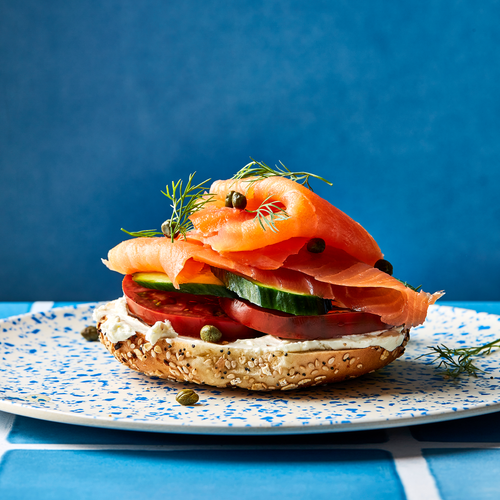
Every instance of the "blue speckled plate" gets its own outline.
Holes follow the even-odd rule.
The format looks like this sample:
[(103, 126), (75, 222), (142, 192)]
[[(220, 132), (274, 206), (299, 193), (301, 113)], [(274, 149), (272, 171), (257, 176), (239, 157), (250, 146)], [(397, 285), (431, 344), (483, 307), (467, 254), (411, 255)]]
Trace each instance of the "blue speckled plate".
[[(487, 342), (500, 337), (500, 317), (468, 310), (441, 306), (431, 307), (426, 324), (414, 330), (406, 354), (388, 367), (359, 379), (327, 387), (283, 393), (252, 393), (241, 390), (220, 390), (152, 379), (129, 370), (114, 360), (100, 343), (85, 342), (80, 334), (82, 328), (92, 323), (91, 315), (95, 304), (55, 309), (48, 312), (23, 315), (0, 322), (0, 411), (60, 422), (112, 428), (165, 432), (212, 434), (263, 434), (329, 432), (380, 428), (444, 420), (500, 410), (500, 350), (476, 362), (486, 372), (477, 378), (465, 377), (457, 382), (443, 378), (439, 371), (424, 358), (416, 358), (427, 351), (426, 346), (444, 343), (449, 346), (470, 345)], [(192, 387), (200, 394), (200, 404), (184, 408), (175, 401), (176, 392), (185, 387)]]

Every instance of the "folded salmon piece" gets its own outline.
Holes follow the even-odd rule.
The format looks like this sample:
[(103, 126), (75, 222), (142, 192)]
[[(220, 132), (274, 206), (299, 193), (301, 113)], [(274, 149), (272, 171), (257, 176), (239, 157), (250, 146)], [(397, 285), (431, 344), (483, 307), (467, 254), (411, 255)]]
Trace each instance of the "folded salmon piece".
[[(209, 191), (215, 198), (203, 208), (190, 216), (198, 240), (220, 253), (253, 251), (295, 238), (322, 238), (328, 246), (343, 250), (359, 260), (373, 266), (383, 255), (373, 237), (358, 223), (328, 202), (304, 186), (284, 177), (275, 176), (256, 181), (252, 178), (236, 180), (215, 181)], [(275, 222), (275, 232), (268, 227), (265, 231), (254, 212), (266, 202), (272, 202), (285, 211), (288, 217)], [(224, 207), (226, 196), (231, 190), (245, 194), (247, 202), (246, 210)]]
[[(173, 244), (169, 238), (138, 238), (124, 241), (108, 252), (108, 261), (103, 261), (110, 269), (125, 274), (131, 274), (137, 272), (165, 272), (177, 288), (182, 283), (196, 281), (197, 275), (210, 273), (210, 267), (215, 267), (233, 272), (273, 287), (297, 293), (304, 293), (336, 300), (338, 304), (352, 309), (379, 315), (384, 323), (391, 325), (405, 324), (408, 328), (423, 323), (429, 305), (435, 302), (441, 295), (414, 291), (393, 277), (359, 260), (340, 249), (328, 247), (323, 253), (314, 254), (303, 248), (287, 258), (281, 267), (274, 269), (261, 269), (246, 262), (248, 255), (240, 260), (220, 254), (208, 246), (195, 241), (176, 240)], [(280, 262), (282, 255), (280, 246), (276, 247), (271, 246), (261, 250), (264, 255), (279, 256), (276, 262)], [(297, 247), (300, 242), (295, 242)]]
[(390, 325), (399, 325), (404, 324), (409, 328), (424, 323), (427, 314), (428, 306), (435, 303), (444, 293), (440, 292), (432, 294), (422, 291), (416, 291), (392, 276), (360, 261), (340, 249), (328, 247), (321, 253), (311, 253), (304, 248), (297, 254), (289, 257), (285, 262), (283, 268), (298, 271), (319, 281), (332, 285), (332, 292), (336, 299), (350, 309), (372, 313), (380, 316), (382, 321)]
[[(137, 238), (124, 241), (109, 251), (107, 261), (103, 260), (104, 264), (110, 269), (123, 274), (131, 274), (137, 272), (162, 272), (167, 274), (176, 288), (180, 283), (194, 282), (199, 272), (209, 273), (211, 266), (234, 272), (260, 281), (257, 277), (272, 276), (268, 269), (272, 269), (278, 277), (280, 268), (289, 255), (290, 251), (283, 252), (279, 245), (267, 247), (254, 254), (253, 265), (250, 265), (250, 257), (249, 252), (238, 252), (221, 255), (209, 247), (189, 238), (185, 240), (181, 238), (172, 243), (170, 239), (165, 237)], [(303, 246), (304, 242), (295, 241), (295, 254)], [(261, 268), (254, 265), (261, 264)]]

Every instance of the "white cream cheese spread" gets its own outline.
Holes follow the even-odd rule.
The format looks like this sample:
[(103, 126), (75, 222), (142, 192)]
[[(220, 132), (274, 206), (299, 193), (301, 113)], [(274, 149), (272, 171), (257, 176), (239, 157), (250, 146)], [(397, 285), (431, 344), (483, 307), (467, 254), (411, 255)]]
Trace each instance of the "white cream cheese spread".
[(167, 320), (163, 322), (158, 321), (151, 327), (146, 331), (145, 336), (146, 340), (153, 345), (159, 340), (163, 338), (174, 338), (179, 337), (177, 333), (171, 325), (170, 321)]
[[(395, 327), (389, 330), (380, 331), (363, 334), (350, 335), (333, 339), (300, 341), (280, 339), (271, 335), (265, 335), (255, 338), (237, 340), (224, 346), (244, 349), (249, 349), (253, 351), (264, 350), (268, 352), (273, 350), (285, 352), (300, 352), (322, 350), (340, 350), (378, 346), (390, 351), (401, 345), (405, 338), (405, 334), (402, 327)], [(126, 299), (122, 297), (98, 308), (94, 311), (93, 318), (96, 323), (101, 323), (101, 330), (112, 343), (123, 341), (133, 336), (136, 332), (144, 334), (147, 341), (154, 345), (160, 338), (177, 338), (189, 340), (193, 345), (204, 341), (200, 339), (179, 336), (168, 320), (164, 322), (157, 322), (152, 327), (131, 315), (126, 304)], [(105, 317), (105, 321), (101, 322)]]
[(147, 341), (154, 345), (160, 338), (174, 338), (179, 336), (168, 320), (164, 322), (157, 322), (151, 327), (129, 313), (125, 297), (121, 297), (102, 306), (96, 309), (93, 314), (93, 318), (96, 323), (101, 322), (104, 317), (107, 319), (101, 323), (101, 330), (110, 342), (114, 343), (126, 340), (131, 337), (137, 332), (144, 334)]

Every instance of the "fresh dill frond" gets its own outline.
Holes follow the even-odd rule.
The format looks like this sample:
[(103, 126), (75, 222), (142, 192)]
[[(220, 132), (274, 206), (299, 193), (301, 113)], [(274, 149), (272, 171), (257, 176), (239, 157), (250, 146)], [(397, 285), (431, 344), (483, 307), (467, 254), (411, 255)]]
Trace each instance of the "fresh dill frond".
[(276, 202), (268, 201), (273, 196), (271, 195), (264, 200), (257, 210), (251, 211), (247, 210), (247, 212), (256, 214), (255, 218), (257, 218), (262, 229), (266, 232), (266, 227), (269, 227), (272, 232), (278, 232), (278, 229), (276, 227), (275, 222), (285, 220), (291, 218), (286, 211)]
[(417, 292), (422, 288), (422, 285), (417, 286), (419, 287), (414, 287), (405, 281), (401, 280), (397, 278), (394, 278), (398, 281), (401, 282), (404, 286), (409, 288), (414, 291)]
[(214, 195), (206, 194), (206, 184), (211, 180), (209, 179), (193, 186), (193, 181), (196, 171), (190, 175), (185, 187), (181, 179), (176, 182), (172, 182), (171, 187), (167, 185), (164, 194), (171, 201), (172, 213), (171, 217), (162, 224), (162, 233), (155, 230), (147, 230), (132, 232), (123, 229), (121, 230), (133, 237), (154, 237), (160, 235), (164, 235), (169, 237), (173, 243), (175, 239), (180, 233), (186, 238), (186, 234), (193, 226), (188, 216), (199, 210), (207, 203), (213, 200)]
[(162, 232), (158, 232), (155, 230), (145, 230), (134, 232), (130, 232), (126, 230), (123, 228), (121, 228), (122, 231), (134, 237), (154, 237), (158, 235), (162, 235), (163, 233)]
[(465, 373), (466, 374), (477, 377), (479, 372), (484, 372), (473, 363), (473, 358), (482, 355), (489, 355), (494, 347), (500, 347), (500, 338), (489, 343), (479, 346), (474, 347), (450, 348), (442, 344), (437, 346), (427, 346), (431, 352), (421, 355), (416, 359), (426, 356), (434, 356), (430, 363), (439, 362), (438, 368), (444, 368), (447, 376), (451, 378), (456, 378)]
[(211, 180), (209, 179), (193, 186), (193, 179), (196, 173), (196, 171), (190, 175), (185, 187), (182, 180), (178, 180), (176, 183), (172, 182), (171, 187), (166, 186), (166, 192), (161, 192), (171, 201), (172, 213), (171, 218), (166, 220), (169, 222), (171, 242), (174, 242), (175, 237), (181, 234), (185, 237), (187, 232), (193, 228), (192, 224), (189, 218), (190, 215), (203, 208), (205, 204), (213, 200), (214, 195), (205, 193), (207, 188), (206, 184)]
[(312, 191), (312, 188), (308, 182), (311, 177), (322, 181), (331, 186), (334, 184), (331, 182), (317, 175), (305, 172), (292, 172), (280, 161), (281, 168), (276, 165), (273, 168), (262, 162), (257, 161), (251, 158), (252, 161), (246, 165), (231, 178), (235, 180), (244, 179), (250, 177), (257, 177), (248, 181), (251, 183), (270, 177), (277, 176), (287, 177), (294, 181), (304, 185)]

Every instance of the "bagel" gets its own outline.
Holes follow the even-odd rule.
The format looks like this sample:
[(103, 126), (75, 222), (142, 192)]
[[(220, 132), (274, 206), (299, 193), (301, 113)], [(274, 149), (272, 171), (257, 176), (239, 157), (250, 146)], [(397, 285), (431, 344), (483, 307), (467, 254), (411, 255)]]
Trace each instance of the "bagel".
[[(139, 328), (139, 319), (129, 315), (132, 326), (127, 339), (118, 341), (104, 328), (111, 317), (116, 321), (112, 302), (96, 311), (95, 317), (101, 342), (116, 359), (131, 369), (149, 376), (181, 382), (188, 382), (222, 388), (240, 388), (255, 391), (289, 390), (338, 382), (357, 377), (386, 366), (404, 353), (409, 337), (409, 329), (398, 328), (367, 335), (353, 335), (330, 341), (286, 341), (267, 335), (258, 338), (233, 342), (211, 343), (195, 338), (178, 335), (157, 339), (154, 344), (147, 340), (144, 330), (151, 327)], [(127, 321), (123, 316), (124, 302), (117, 323)], [(332, 342), (344, 347), (332, 349), (326, 347)], [(363, 345), (367, 343), (374, 344), (364, 347), (351, 347), (356, 343)], [(144, 331), (133, 331), (133, 327)]]
[(125, 275), (122, 284), (124, 297), (97, 309), (94, 316), (102, 343), (117, 360), (134, 370), (147, 375), (175, 381), (261, 391), (288, 390), (338, 382), (357, 377), (386, 366), (404, 353), (410, 330), (424, 322), (428, 309), (444, 292), (430, 294), (393, 276), (393, 266), (387, 261), (374, 239), (362, 226), (312, 191), (308, 183), (309, 176), (332, 184), (318, 176), (304, 172), (293, 173), (285, 167), (275, 169), (253, 160), (227, 181), (215, 181), (208, 191), (205, 181), (195, 186), (192, 173), (184, 186), (181, 179), (163, 194), (172, 201), (172, 216), (161, 224), (161, 234), (155, 230), (127, 232), (134, 239), (124, 241), (112, 248), (103, 262), (109, 269)]

